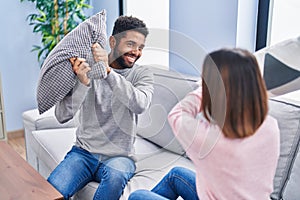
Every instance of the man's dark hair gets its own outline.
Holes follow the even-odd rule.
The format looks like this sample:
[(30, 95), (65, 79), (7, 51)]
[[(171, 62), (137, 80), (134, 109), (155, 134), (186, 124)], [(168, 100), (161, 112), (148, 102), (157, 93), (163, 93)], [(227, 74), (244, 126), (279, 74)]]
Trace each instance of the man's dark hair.
[(145, 23), (141, 20), (135, 17), (129, 16), (121, 16), (115, 21), (112, 35), (114, 36), (119, 35), (122, 37), (125, 32), (129, 30), (133, 30), (143, 34), (146, 38), (149, 33)]

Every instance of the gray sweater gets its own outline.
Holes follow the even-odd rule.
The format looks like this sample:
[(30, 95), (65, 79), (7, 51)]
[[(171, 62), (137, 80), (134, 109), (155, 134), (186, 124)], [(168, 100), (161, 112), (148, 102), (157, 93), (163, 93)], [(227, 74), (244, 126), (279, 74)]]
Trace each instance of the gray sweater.
[(72, 91), (62, 100), (56, 104), (55, 115), (59, 122), (63, 123), (73, 118), (79, 109), (79, 126), (76, 133), (76, 145), (92, 153), (96, 153), (111, 157), (112, 156), (134, 156), (134, 151), (133, 144), (136, 136), (137, 116), (147, 109), (150, 105), (153, 93), (153, 75), (150, 69), (143, 66), (135, 65), (131, 68), (119, 70), (113, 69), (105, 79), (92, 79), (89, 86), (85, 86), (78, 80)]

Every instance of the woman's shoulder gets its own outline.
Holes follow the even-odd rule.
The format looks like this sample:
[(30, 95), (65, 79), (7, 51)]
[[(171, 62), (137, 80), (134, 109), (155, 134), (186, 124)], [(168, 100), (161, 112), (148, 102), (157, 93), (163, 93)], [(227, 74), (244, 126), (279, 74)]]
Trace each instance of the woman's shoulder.
[(270, 135), (268, 136), (278, 138), (280, 134), (279, 128), (277, 120), (273, 117), (269, 115), (267, 115), (264, 121), (260, 127), (257, 131), (259, 132), (266, 133), (273, 133), (271, 134), (262, 134), (265, 135)]
[(269, 126), (269, 128), (277, 128), (278, 130), (278, 123), (276, 119), (270, 115), (267, 115), (263, 123), (264, 124), (267, 126)]

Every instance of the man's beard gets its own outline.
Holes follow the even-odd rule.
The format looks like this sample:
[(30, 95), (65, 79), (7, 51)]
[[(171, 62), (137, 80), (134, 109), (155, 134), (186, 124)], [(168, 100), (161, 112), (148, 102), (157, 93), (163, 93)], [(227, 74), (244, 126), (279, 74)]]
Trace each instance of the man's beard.
[(131, 65), (126, 63), (124, 57), (122, 56), (127, 56), (129, 54), (130, 56), (130, 53), (127, 53), (121, 54), (115, 51), (113, 55), (114, 55), (115, 61), (116, 62), (118, 63), (119, 67), (123, 69), (127, 68), (131, 68), (139, 58), (138, 56), (133, 63)]

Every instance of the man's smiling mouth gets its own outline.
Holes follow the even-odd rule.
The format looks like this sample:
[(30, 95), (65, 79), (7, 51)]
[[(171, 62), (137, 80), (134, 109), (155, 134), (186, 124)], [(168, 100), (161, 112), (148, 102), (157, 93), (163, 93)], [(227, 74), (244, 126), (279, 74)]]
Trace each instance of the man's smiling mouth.
[(125, 54), (124, 56), (125, 56), (128, 62), (132, 63), (136, 61), (137, 57), (133, 55), (129, 54)]

